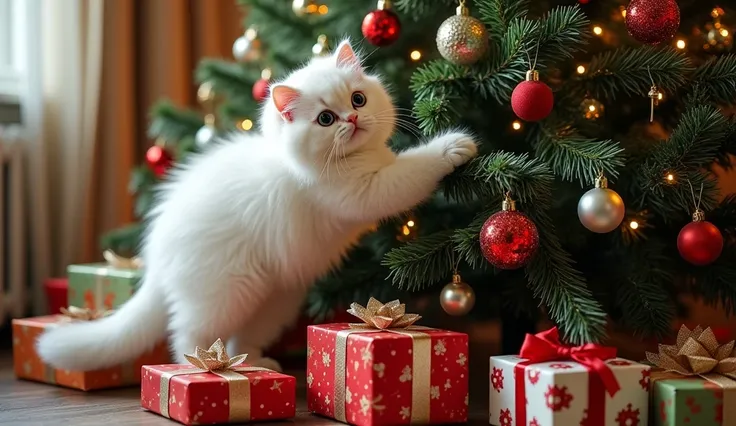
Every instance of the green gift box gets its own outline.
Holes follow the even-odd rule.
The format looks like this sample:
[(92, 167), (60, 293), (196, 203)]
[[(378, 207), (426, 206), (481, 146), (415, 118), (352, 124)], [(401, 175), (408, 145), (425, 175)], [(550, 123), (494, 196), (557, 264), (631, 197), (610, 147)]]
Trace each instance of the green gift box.
[(67, 301), (69, 306), (73, 306), (95, 310), (111, 310), (115, 309), (127, 301), (135, 291), (142, 276), (143, 272), (134, 261), (118, 257), (106, 251), (105, 256), (108, 262), (104, 263), (82, 264), (71, 265), (67, 267), (69, 286)]
[[(658, 372), (652, 372), (653, 385), (652, 390), (652, 401), (653, 405), (650, 410), (650, 417), (654, 418), (654, 426), (736, 426), (736, 381), (720, 375), (720, 380), (730, 381), (733, 388), (725, 388), (709, 380), (698, 377), (682, 377), (671, 379), (671, 378), (656, 380)], [(728, 396), (731, 403), (724, 403), (724, 394)], [(671, 377), (667, 372), (667, 377)]]
[(697, 327), (691, 331), (684, 325), (680, 328), (675, 345), (659, 345), (657, 353), (646, 352), (647, 360), (658, 368), (650, 371), (651, 403), (650, 415), (654, 426), (736, 426), (736, 350), (734, 341), (721, 345), (710, 328)]

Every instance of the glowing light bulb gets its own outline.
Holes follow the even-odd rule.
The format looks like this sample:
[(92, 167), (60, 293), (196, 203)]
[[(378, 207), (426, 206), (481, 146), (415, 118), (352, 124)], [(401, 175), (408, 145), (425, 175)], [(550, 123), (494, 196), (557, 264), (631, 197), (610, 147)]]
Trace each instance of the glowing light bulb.
[(413, 227), (415, 224), (416, 223), (412, 220), (409, 220), (406, 225), (409, 227)]
[(685, 40), (681, 39), (678, 39), (676, 43), (676, 47), (679, 49), (683, 49), (686, 47), (686, 43)]
[(580, 74), (584, 74), (586, 70), (585, 66), (581, 65), (580, 64), (577, 68), (577, 73)]
[(513, 129), (518, 131), (519, 130), (522, 128), (522, 124), (520, 121), (516, 120), (512, 122), (512, 127)]
[(324, 15), (328, 13), (328, 6), (324, 5), (320, 5), (318, 8), (318, 13)]
[(657, 95), (657, 97), (659, 101), (663, 100), (664, 96), (662, 92), (659, 92)]
[(720, 31), (720, 32), (723, 37), (727, 37), (729, 35), (729, 31), (727, 29), (723, 28)]
[(599, 35), (599, 36), (602, 35), (603, 31), (602, 27), (601, 27), (597, 25), (593, 27), (593, 30), (594, 34)]
[(253, 123), (250, 119), (246, 119), (241, 122), (241, 127), (242, 129), (247, 131), (251, 129), (253, 127)]
[(675, 182), (675, 178), (674, 174), (670, 173), (666, 175), (666, 179), (669, 183), (673, 183)]
[(636, 220), (632, 220), (629, 224), (630, 228), (636, 230), (634, 229), (638, 229), (639, 225), (639, 224)]
[(594, 105), (589, 105), (588, 107), (589, 111), (594, 112), (596, 110), (596, 106)]
[(411, 231), (408, 226), (404, 225), (402, 231), (403, 235), (407, 236), (410, 235)]
[(420, 51), (416, 50), (414, 50), (410, 53), (410, 57), (413, 61), (417, 61), (420, 60), (422, 55)]

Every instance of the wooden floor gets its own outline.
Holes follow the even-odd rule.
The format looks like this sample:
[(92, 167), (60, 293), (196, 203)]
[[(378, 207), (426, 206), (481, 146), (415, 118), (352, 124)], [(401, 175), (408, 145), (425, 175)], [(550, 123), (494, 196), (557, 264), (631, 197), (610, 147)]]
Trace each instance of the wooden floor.
[[(40, 383), (17, 380), (13, 377), (11, 353), (0, 353), (0, 426), (40, 426), (51, 425), (98, 426), (108, 424), (113, 425), (162, 426), (178, 424), (156, 414), (142, 410), (140, 406), (140, 392), (138, 388), (132, 388), (91, 392), (83, 392)], [(321, 425), (342, 424), (312, 415), (306, 411), (305, 394), (305, 380), (303, 370), (286, 371), (297, 378), (297, 417), (288, 422), (268, 422), (269, 425)], [(488, 425), (487, 403), (488, 387), (487, 375), (471, 375), (471, 389), (471, 420), (469, 424)]]

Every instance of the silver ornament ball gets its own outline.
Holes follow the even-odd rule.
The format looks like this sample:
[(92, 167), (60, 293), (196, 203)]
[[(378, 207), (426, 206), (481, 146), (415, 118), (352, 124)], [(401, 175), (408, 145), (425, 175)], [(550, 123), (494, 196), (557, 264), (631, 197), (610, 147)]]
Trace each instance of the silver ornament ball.
[(604, 177), (602, 183), (596, 181), (596, 187), (586, 192), (579, 201), (578, 206), (578, 215), (581, 222), (588, 230), (597, 233), (607, 233), (613, 231), (620, 225), (624, 218), (625, 212), (625, 208), (623, 200), (618, 193), (608, 188)]
[(260, 41), (256, 38), (257, 32), (252, 29), (248, 29), (245, 34), (237, 38), (233, 44), (232, 50), (233, 56), (236, 60), (244, 62), (254, 61), (260, 59)]
[(440, 304), (445, 312), (450, 315), (457, 316), (461, 316), (466, 314), (471, 311), (475, 303), (475, 294), (472, 288), (467, 284), (461, 281), (460, 275), (453, 275), (453, 281), (445, 286), (440, 293)]
[(216, 138), (217, 133), (215, 128), (210, 125), (206, 124), (198, 130), (195, 136), (195, 141), (196, 145), (200, 148), (204, 148), (211, 144)]
[(457, 15), (451, 17), (444, 21), (440, 26), (437, 33), (436, 40), (437, 47), (441, 55), (448, 61), (458, 65), (470, 65), (481, 59), (485, 54), (488, 49), (488, 33), (483, 23), (477, 19), (469, 15), (468, 9), (462, 6), (458, 8)]

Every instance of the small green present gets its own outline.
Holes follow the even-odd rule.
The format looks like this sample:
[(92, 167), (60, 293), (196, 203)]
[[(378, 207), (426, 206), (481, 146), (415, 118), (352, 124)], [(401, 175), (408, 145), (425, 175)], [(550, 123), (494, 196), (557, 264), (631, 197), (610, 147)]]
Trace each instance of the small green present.
[(129, 259), (121, 257), (108, 250), (103, 254), (107, 262), (101, 263), (69, 265), (67, 269), (69, 282), (69, 287), (67, 300), (68, 306), (72, 306), (94, 310), (111, 310), (115, 309), (127, 301), (135, 291), (143, 274), (141, 262), (137, 259)]
[(659, 345), (659, 350), (657, 354), (647, 352), (647, 359), (658, 368), (651, 371), (651, 411), (655, 426), (736, 426), (736, 352), (733, 341), (720, 346), (710, 328), (704, 329), (698, 326), (692, 331), (683, 325), (678, 333), (676, 345)]

